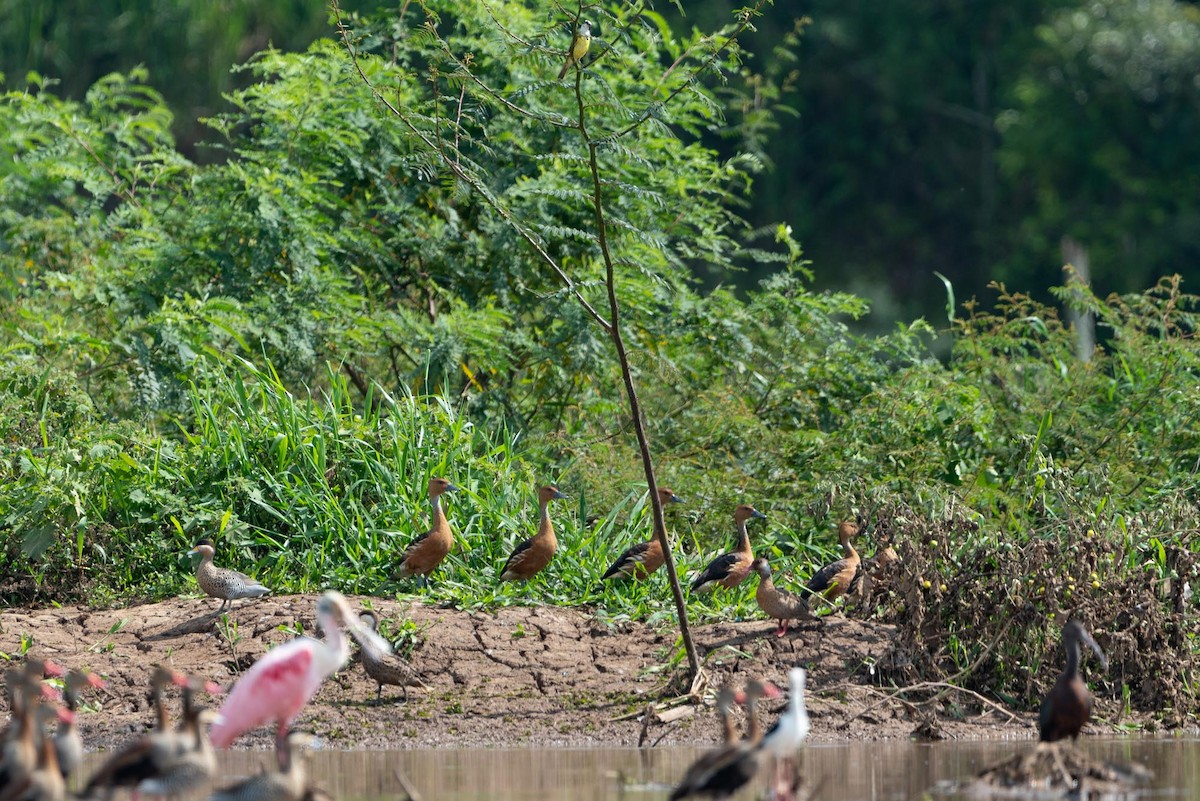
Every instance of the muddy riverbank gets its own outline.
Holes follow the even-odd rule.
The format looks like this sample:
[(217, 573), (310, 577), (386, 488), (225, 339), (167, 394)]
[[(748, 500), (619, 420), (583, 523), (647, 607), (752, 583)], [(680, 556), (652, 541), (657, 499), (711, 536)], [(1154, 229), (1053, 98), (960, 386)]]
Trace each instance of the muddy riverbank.
[[(392, 628), (409, 631), (412, 663), (427, 688), (410, 690), (407, 702), (398, 688), (384, 687), (383, 704), (375, 705), (376, 685), (355, 661), (325, 684), (297, 722), (339, 748), (375, 748), (586, 745), (697, 744), (715, 741), (718, 731), (710, 703), (689, 704), (667, 688), (674, 675), (669, 663), (677, 650), (675, 632), (634, 622), (608, 622), (584, 609), (510, 607), (491, 612), (473, 612), (386, 600), (349, 598), (358, 609), (366, 599)], [(5, 610), (0, 617), (0, 650), (15, 656), (24, 637), (33, 642), (29, 652), (99, 672), (110, 683), (81, 714), (81, 728), (90, 747), (109, 747), (151, 724), (146, 678), (158, 661), (227, 686), (268, 647), (314, 629), (314, 594), (266, 598), (236, 607), (226, 627), (212, 613), (217, 604), (207, 599), (181, 599), (103, 611), (74, 607)], [(813, 740), (854, 740), (933, 736), (992, 739), (1033, 737), (1036, 710), (1011, 710), (993, 700), (954, 690), (933, 702), (916, 694), (906, 702), (891, 697), (893, 690), (875, 685), (876, 666), (903, 660), (890, 626), (835, 617), (774, 637), (774, 624), (764, 620), (703, 625), (693, 629), (713, 686), (761, 675), (786, 687), (786, 669), (798, 664), (808, 667)], [(1118, 705), (1101, 700), (1091, 731), (1111, 734)], [(265, 729), (238, 740), (240, 746), (267, 747), (270, 734)], [(647, 726), (640, 715), (651, 701), (663, 702)]]

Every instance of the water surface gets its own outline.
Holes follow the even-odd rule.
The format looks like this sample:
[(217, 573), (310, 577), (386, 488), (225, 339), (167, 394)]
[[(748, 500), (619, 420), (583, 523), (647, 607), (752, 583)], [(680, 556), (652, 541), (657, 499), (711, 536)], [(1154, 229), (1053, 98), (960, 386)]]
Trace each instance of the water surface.
[[(311, 768), (320, 785), (342, 800), (396, 798), (400, 791), (393, 774), (398, 768), (426, 801), (660, 801), (702, 749), (662, 748), (641, 751), (629, 748), (597, 749), (541, 749), (358, 751), (318, 750), (312, 754)], [(822, 783), (816, 798), (840, 801), (903, 801), (920, 798), (942, 779), (968, 779), (984, 767), (1035, 746), (1032, 741), (919, 743), (889, 742), (814, 744), (802, 750), (801, 761), (805, 777)], [(1087, 738), (1078, 746), (1094, 758), (1120, 762), (1138, 761), (1154, 770), (1153, 796), (1168, 794), (1183, 798), (1200, 798), (1200, 739)], [(268, 761), (267, 754), (248, 752), (220, 753), (225, 782), (237, 774), (251, 774)], [(745, 790), (737, 798), (751, 799)]]

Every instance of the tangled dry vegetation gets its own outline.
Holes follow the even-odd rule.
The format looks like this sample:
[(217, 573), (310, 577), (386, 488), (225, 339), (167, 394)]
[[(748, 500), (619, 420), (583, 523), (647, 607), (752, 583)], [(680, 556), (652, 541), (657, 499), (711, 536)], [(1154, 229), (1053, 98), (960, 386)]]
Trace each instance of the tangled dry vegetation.
[(879, 549), (893, 543), (901, 562), (875, 579), (870, 614), (897, 627), (896, 646), (887, 663), (878, 666), (882, 682), (903, 687), (944, 681), (1024, 708), (1035, 708), (1061, 669), (1060, 628), (1069, 617), (1081, 620), (1097, 635), (1111, 663), (1107, 672), (1088, 666), (1088, 680), (1097, 696), (1119, 702), (1118, 718), (1130, 709), (1155, 713), (1165, 728), (1184, 726), (1192, 716), (1195, 698), (1191, 688), (1200, 663), (1193, 645), (1199, 627), (1190, 596), (1198, 559), (1181, 541), (1165, 542), (1140, 524), (1131, 524), (1121, 537), (1101, 536), (1086, 522), (1061, 523), (1017, 543), (981, 531), (978, 524), (962, 516), (931, 523), (908, 508), (894, 507), (877, 511), (874, 533)]

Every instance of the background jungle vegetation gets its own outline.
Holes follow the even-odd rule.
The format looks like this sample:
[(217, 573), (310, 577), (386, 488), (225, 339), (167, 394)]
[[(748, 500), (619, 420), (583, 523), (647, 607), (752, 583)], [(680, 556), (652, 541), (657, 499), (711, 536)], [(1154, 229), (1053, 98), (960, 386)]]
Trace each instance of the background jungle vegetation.
[[(155, 4), (155, 14), (0, 4), (9, 91), (0, 108), (0, 590), (6, 602), (118, 602), (187, 591), (191, 570), (180, 555), (202, 535), (217, 539), (219, 558), (279, 588), (410, 594), (477, 607), (534, 602), (594, 605), (599, 616), (671, 621), (661, 575), (639, 585), (603, 586), (597, 581), (613, 557), (648, 531), (642, 476), (610, 343), (578, 301), (604, 306), (603, 267), (588, 182), (599, 175), (621, 306), (661, 480), (688, 501), (668, 517), (684, 569), (695, 569), (732, 540), (732, 506), (749, 500), (769, 516), (751, 535), (791, 584), (832, 555), (835, 521), (858, 512), (873, 520), (863, 551), (894, 544), (905, 559), (893, 587), (856, 612), (900, 624), (913, 658), (907, 670), (1034, 700), (1062, 615), (1076, 614), (1104, 633), (1114, 664), (1102, 691), (1182, 723), (1195, 705), (1194, 545), (1200, 440), (1196, 298), (1186, 291), (1197, 248), (1197, 17), (1190, 3), (988, 3), (960, 19), (946, 9), (870, 13), (854, 4), (813, 3), (803, 34), (776, 8), (754, 12), (601, 4), (587, 7), (601, 32), (583, 73), (554, 81), (572, 21), (547, 3), (433, 1), (346, 9), (355, 63), (321, 8), (279, 3), (237, 4), (198, 17), (191, 4)], [(395, 555), (427, 521), (426, 480), (438, 474), (465, 488), (448, 502), (459, 545), (427, 590), (392, 579)], [(573, 497), (554, 511), (564, 549), (529, 586), (497, 586), (494, 574), (513, 544), (534, 528), (533, 488), (552, 479)], [(871, 330), (861, 326), (884, 283), (903, 307), (934, 284), (936, 303)], [(699, 617), (758, 615), (746, 587), (690, 603)], [(1082, 359), (1064, 308), (1094, 316), (1102, 344)], [(1064, 237), (1089, 254), (1094, 290), (1061, 270)], [(545, 265), (531, 241), (564, 269), (569, 285)]]

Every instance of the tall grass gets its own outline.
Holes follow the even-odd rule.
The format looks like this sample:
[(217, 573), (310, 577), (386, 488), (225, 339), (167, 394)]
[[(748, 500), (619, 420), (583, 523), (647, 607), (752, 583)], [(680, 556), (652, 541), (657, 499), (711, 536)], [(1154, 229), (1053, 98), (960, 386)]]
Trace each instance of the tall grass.
[[(585, 605), (607, 620), (671, 621), (668, 589), (662, 572), (646, 581), (601, 582), (604, 571), (626, 547), (651, 537), (645, 486), (632, 481), (599, 494), (617, 501), (596, 509), (589, 477), (568, 466), (559, 476), (538, 471), (536, 465), (553, 463), (552, 455), (505, 430), (480, 428), (447, 396), (393, 396), (375, 388), (364, 404), (334, 369), (319, 392), (292, 393), (272, 370), (238, 360), (213, 367), (188, 389), (188, 413), (179, 416), (174, 430), (150, 437), (130, 429), (112, 429), (77, 462), (67, 488), (58, 485), (83, 432), (47, 442), (5, 494), (8, 503), (23, 510), (9, 520), (26, 520), (32, 562), (8, 552), (9, 563), (40, 569), (27, 576), (44, 597), (67, 601), (72, 589), (102, 604), (131, 596), (158, 598), (195, 590), (184, 553), (203, 536), (215, 539), (218, 563), (251, 573), (281, 593), (329, 588), (477, 608), (520, 604)], [(455, 548), (427, 583), (393, 577), (402, 550), (429, 526), (428, 479), (445, 475), (462, 489), (443, 498), (455, 535)], [(550, 506), (561, 548), (548, 568), (528, 582), (498, 583), (498, 571), (514, 547), (537, 530), (536, 488), (554, 482), (571, 497)], [(681, 546), (684, 572), (699, 569), (734, 542), (732, 519), (706, 520), (684, 506), (668, 514), (668, 523)], [(776, 519), (752, 532), (759, 551), (798, 565), (804, 576), (830, 552), (810, 530), (801, 535)], [(757, 616), (752, 581), (741, 588), (691, 600), (699, 619)]]

